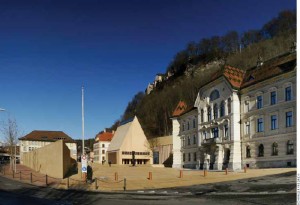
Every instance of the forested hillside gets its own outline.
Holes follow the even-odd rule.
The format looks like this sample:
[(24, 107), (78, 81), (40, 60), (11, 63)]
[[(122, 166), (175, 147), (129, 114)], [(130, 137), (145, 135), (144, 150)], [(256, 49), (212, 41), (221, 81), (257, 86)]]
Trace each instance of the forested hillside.
[(296, 40), (296, 11), (283, 11), (275, 18), (268, 22), (260, 29), (254, 30), (250, 30), (241, 34), (235, 31), (230, 31), (223, 36), (214, 36), (202, 39), (198, 42), (192, 42), (188, 43), (185, 49), (177, 53), (166, 69), (166, 73), (168, 72), (173, 74), (173, 76), (159, 84), (149, 95), (145, 95), (144, 92), (137, 93), (129, 103), (121, 118), (117, 120), (111, 128), (115, 129), (120, 121), (126, 120), (136, 115), (140, 121), (147, 137), (150, 138), (157, 136), (170, 135), (172, 131), (171, 119), (172, 113), (179, 100), (183, 100), (191, 106), (194, 102), (198, 91), (201, 86), (209, 81), (212, 74), (223, 67), (225, 64), (245, 70), (255, 65), (259, 55), (263, 60), (267, 60), (289, 50), (292, 45)]

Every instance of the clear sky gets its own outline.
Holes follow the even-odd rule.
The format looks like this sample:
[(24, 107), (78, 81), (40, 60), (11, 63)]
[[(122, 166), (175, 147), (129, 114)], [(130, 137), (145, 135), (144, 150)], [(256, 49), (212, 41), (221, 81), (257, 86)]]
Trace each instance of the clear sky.
[[(9, 116), (15, 118), (21, 131), (24, 135), (34, 130), (62, 130), (74, 139), (81, 138), (81, 85), (85, 85), (85, 138), (91, 138), (104, 128), (112, 125), (122, 114), (128, 103), (138, 91), (144, 91), (149, 82), (153, 81), (156, 73), (163, 73), (175, 54), (184, 48), (189, 41), (198, 41), (202, 38), (217, 35), (223, 35), (230, 30), (236, 30), (241, 32), (251, 29), (260, 29), (263, 24), (275, 17), (281, 11), (285, 9), (296, 9), (296, 0), (194, 0), (99, 0), (25, 0), (0, 0), (0, 108), (5, 108), (7, 112), (0, 112), (0, 121), (6, 120)], [(0, 141), (3, 136), (1, 132)]]

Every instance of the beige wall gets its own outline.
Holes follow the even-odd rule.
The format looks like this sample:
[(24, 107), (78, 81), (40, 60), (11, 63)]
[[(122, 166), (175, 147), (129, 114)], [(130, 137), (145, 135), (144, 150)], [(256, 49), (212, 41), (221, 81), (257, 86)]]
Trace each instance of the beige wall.
[(61, 140), (60, 140), (55, 142), (41, 148), (32, 151), (27, 153), (24, 153), (22, 157), (22, 164), (29, 167), (34, 170), (39, 172), (43, 174), (46, 174), (52, 177), (60, 178), (64, 178), (72, 165), (70, 155), (70, 151), (63, 141)]

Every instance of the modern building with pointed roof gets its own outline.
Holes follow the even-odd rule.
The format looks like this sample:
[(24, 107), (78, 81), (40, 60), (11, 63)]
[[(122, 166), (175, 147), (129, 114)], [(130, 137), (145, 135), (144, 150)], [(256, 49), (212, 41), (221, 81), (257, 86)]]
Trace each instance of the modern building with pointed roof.
[(136, 116), (134, 118), (126, 121), (120, 124), (116, 131), (108, 148), (107, 152), (108, 160), (113, 164), (132, 164), (133, 153), (134, 153), (134, 157), (136, 161), (136, 164), (153, 164), (152, 153), (148, 141), (140, 124)]

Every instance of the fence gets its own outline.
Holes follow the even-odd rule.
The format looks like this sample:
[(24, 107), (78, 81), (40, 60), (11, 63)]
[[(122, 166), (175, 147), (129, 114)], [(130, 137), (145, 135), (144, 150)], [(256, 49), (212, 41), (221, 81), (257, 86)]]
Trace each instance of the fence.
[[(212, 178), (216, 172), (210, 172), (207, 170), (198, 171), (184, 170), (178, 170), (176, 176), (169, 173), (161, 174), (162, 173), (150, 172), (144, 173), (144, 176), (131, 174), (122, 175), (117, 172), (113, 172), (107, 177), (93, 177), (87, 180), (81, 179), (77, 179), (70, 177), (64, 179), (52, 177), (35, 172), (31, 170), (20, 170), (16, 172), (9, 169), (9, 166), (0, 165), (0, 173), (6, 177), (41, 186), (48, 186), (57, 188), (72, 189), (95, 190), (103, 190), (126, 191), (128, 188), (128, 179), (129, 177), (129, 182), (132, 188), (133, 183), (137, 183), (141, 182), (144, 183), (148, 181), (146, 184), (151, 184), (160, 185), (164, 184), (166, 179), (170, 183), (176, 184), (183, 179), (185, 179), (195, 175), (192, 173), (197, 173), (197, 178)], [(228, 171), (228, 169), (224, 169), (226, 170), (219, 172), (219, 177), (226, 177), (235, 173), (233, 173)], [(244, 169), (244, 173), (246, 173), (247, 169)]]

